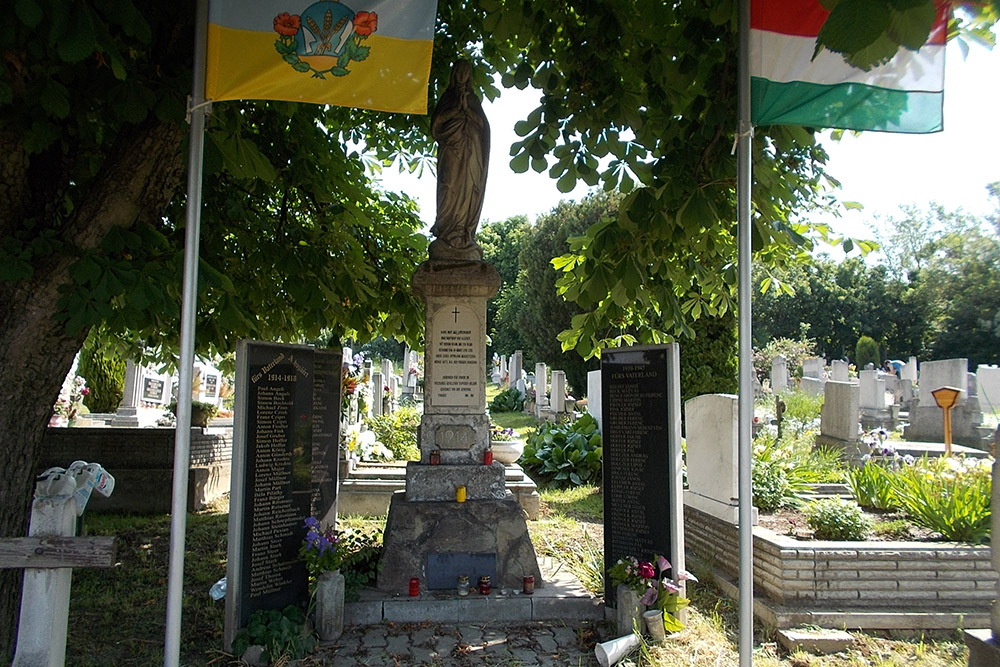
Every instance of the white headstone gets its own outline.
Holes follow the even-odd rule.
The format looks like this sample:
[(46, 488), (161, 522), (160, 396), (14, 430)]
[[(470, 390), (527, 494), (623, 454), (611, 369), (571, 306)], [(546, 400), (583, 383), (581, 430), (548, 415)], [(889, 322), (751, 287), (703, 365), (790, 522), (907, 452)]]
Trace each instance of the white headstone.
[(805, 359), (802, 364), (802, 369), (803, 377), (822, 379), (823, 375), (824, 363), (822, 358), (813, 358)]
[(919, 389), (919, 407), (937, 407), (937, 403), (933, 396), (932, 392), (939, 388), (947, 386), (956, 388), (960, 390), (957, 405), (963, 404), (967, 396), (968, 374), (968, 360), (963, 358), (935, 361), (925, 361), (920, 366)]
[(773, 392), (782, 392), (788, 389), (788, 380), (787, 359), (782, 355), (777, 355), (772, 359), (771, 370), (771, 384)]
[(886, 409), (885, 403), (886, 381), (878, 377), (878, 371), (872, 370), (863, 370), (859, 372), (860, 393), (859, 394), (859, 407), (880, 410)]
[(564, 371), (554, 370), (552, 372), (551, 401), (551, 410), (557, 414), (565, 413), (566, 401), (566, 377)]
[(688, 489), (685, 493), (685, 504), (736, 525), (738, 519), (738, 432), (738, 396), (725, 394), (709, 394), (690, 399), (685, 404)]
[(601, 370), (588, 371), (587, 382), (587, 412), (597, 421), (599, 430), (602, 430), (602, 395)]
[(918, 369), (917, 358), (911, 355), (900, 371), (900, 378), (909, 380), (913, 383), (917, 383), (918, 373)]
[(855, 443), (859, 435), (860, 397), (860, 388), (857, 383), (831, 381), (826, 382), (824, 389), (824, 403), (821, 410), (821, 434), (838, 440)]
[(536, 363), (535, 368), (534, 381), (536, 396), (536, 411), (549, 405), (547, 381), (547, 367), (545, 363)]
[(850, 381), (849, 363), (843, 360), (833, 360), (831, 363), (831, 380), (839, 382), (846, 382)]
[(379, 417), (383, 415), (384, 382), (382, 373), (379, 371), (372, 373), (371, 392), (372, 416)]
[(986, 413), (1000, 414), (1000, 367), (991, 365), (979, 365), (977, 371), (977, 392), (982, 410)]
[(509, 374), (511, 386), (517, 387), (523, 394), (525, 389), (523, 385), (523, 372), (522, 374), (523, 352), (520, 350), (516, 350), (512, 356), (510, 362), (510, 370)]

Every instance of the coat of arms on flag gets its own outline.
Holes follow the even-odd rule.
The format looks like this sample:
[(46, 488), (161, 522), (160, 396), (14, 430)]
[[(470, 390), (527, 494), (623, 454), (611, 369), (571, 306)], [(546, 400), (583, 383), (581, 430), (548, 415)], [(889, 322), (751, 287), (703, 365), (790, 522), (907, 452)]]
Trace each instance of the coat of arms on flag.
[(426, 113), (428, 84), (436, 13), (436, 0), (348, 0), (350, 4), (333, 0), (210, 0), (205, 98), (212, 100), (261, 99), (300, 101), (409, 113)]
[(362, 44), (377, 28), (377, 13), (367, 11), (354, 12), (346, 5), (340, 2), (321, 1), (313, 4), (300, 14), (280, 13), (273, 19), (273, 26), (279, 37), (274, 45), (275, 49), (294, 70), (304, 73), (311, 71), (314, 77), (323, 78), (326, 73), (335, 76), (345, 76), (350, 73), (348, 66), (352, 61), (362, 61), (367, 58), (371, 47)]

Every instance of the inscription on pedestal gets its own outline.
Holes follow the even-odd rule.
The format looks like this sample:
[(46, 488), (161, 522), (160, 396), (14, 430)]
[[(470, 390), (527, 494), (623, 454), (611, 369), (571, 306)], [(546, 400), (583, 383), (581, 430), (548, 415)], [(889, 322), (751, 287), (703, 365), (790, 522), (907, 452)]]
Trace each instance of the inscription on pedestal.
[[(662, 348), (642, 351), (605, 351), (602, 356), (603, 455), (604, 459), (605, 562), (609, 568), (619, 559), (625, 557), (649, 558), (656, 554), (668, 556), (670, 552), (670, 499), (671, 485), (668, 462), (667, 407), (667, 380), (666, 353)], [(614, 599), (608, 584), (605, 599)]]
[(442, 426), (438, 426), (435, 431), (435, 444), (439, 449), (456, 450), (462, 450), (471, 448), (475, 441), (475, 434), (472, 426), (462, 425), (446, 425)]
[(480, 322), (473, 309), (466, 305), (456, 304), (439, 308), (433, 320), (433, 329), (428, 337), (432, 350), (433, 375), (430, 388), (433, 404), (438, 407), (460, 407), (475, 408), (484, 378), (480, 377), (480, 360), (482, 341), (478, 340), (482, 335)]

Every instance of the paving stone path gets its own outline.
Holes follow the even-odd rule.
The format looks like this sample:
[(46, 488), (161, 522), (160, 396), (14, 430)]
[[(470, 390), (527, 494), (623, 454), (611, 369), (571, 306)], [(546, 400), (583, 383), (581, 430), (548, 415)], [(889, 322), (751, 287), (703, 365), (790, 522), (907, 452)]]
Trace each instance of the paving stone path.
[(400, 667), (419, 665), (462, 666), (481, 665), (500, 665), (510, 667), (590, 667), (598, 664), (594, 651), (595, 644), (608, 638), (608, 629), (605, 623), (574, 621), (571, 626), (555, 620), (506, 625), (495, 623), (458, 625), (442, 623), (384, 623), (378, 626), (349, 627), (338, 641), (322, 646), (317, 654), (302, 662), (303, 665), (370, 666)]

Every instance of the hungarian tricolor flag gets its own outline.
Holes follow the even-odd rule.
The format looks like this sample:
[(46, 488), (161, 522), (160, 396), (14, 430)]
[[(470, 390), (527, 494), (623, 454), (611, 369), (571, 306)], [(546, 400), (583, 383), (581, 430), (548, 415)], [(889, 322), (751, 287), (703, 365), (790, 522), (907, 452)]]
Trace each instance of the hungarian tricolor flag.
[(829, 13), (817, 0), (751, 0), (750, 69), (752, 80), (752, 122), (757, 125), (775, 124), (910, 133), (928, 133), (942, 130), (945, 48), (948, 13), (948, 2), (936, 2), (937, 15), (928, 40), (919, 50), (900, 49), (890, 61), (865, 71), (848, 64), (840, 54), (825, 50), (814, 56), (817, 36)]
[(436, 0), (210, 0), (205, 95), (208, 100), (257, 99), (299, 101), (388, 111), (424, 114), (427, 110), (427, 94), (436, 12)]

